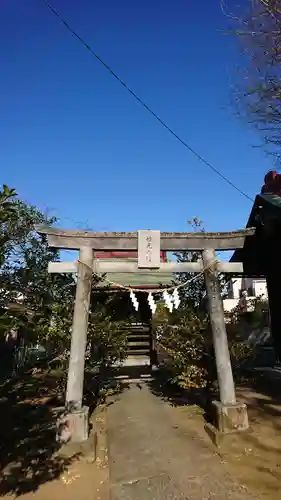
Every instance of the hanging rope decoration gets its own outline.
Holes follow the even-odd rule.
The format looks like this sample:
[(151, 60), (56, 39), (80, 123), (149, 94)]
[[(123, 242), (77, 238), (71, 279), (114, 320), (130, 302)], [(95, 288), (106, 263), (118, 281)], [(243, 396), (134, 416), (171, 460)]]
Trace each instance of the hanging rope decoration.
[[(179, 294), (177, 288), (175, 288), (173, 294), (170, 295), (167, 291), (168, 290), (164, 290), (162, 296), (166, 306), (169, 310), (171, 313), (173, 310), (173, 308), (178, 309), (180, 302)], [(157, 307), (157, 305), (154, 298), (153, 293), (149, 292), (147, 300), (148, 300), (148, 304), (153, 315), (154, 314), (155, 314)], [(130, 294), (130, 296), (133, 306), (136, 311), (138, 311), (139, 307), (139, 303), (137, 299), (136, 295), (131, 289)]]
[[(205, 270), (206, 271), (214, 265), (220, 261), (217, 259), (212, 262), (205, 268), (202, 271), (191, 278), (180, 284), (175, 286), (175, 285), (168, 287), (165, 290), (168, 292), (172, 292), (176, 289), (179, 289), (185, 287), (192, 282), (197, 280), (204, 275)], [(110, 285), (114, 287), (119, 288), (125, 291), (126, 290), (129, 292), (135, 289), (131, 286), (127, 286), (110, 280), (105, 277), (100, 275), (96, 273), (93, 273), (98, 280), (104, 281)], [(163, 292), (163, 288), (159, 288), (151, 289), (149, 293), (158, 294)], [(148, 293), (147, 289), (137, 288), (137, 292), (149, 294)], [(78, 258), (77, 263), (81, 262)]]
[(178, 294), (178, 290), (176, 287), (172, 295), (174, 305), (175, 309), (178, 309), (179, 306), (181, 301), (180, 302), (179, 292)]
[(148, 303), (151, 310), (152, 314), (155, 314), (157, 307), (157, 305), (156, 304), (152, 293), (149, 293), (148, 296)]
[(168, 292), (166, 291), (168, 290), (164, 290), (162, 296), (164, 300), (166, 306), (169, 310), (171, 313), (173, 310), (173, 303), (172, 298)]
[(130, 294), (130, 296), (133, 306), (134, 307), (137, 312), (139, 308), (139, 303), (135, 294), (131, 289)]
[[(203, 273), (220, 261), (217, 259), (212, 262), (198, 274), (182, 283), (176, 286), (167, 287), (163, 292), (163, 288), (154, 289), (149, 292), (144, 289), (139, 289), (136, 291), (148, 294), (148, 303), (153, 315), (155, 313), (157, 308), (157, 304), (155, 302), (153, 294), (157, 294), (161, 293), (166, 306), (171, 313), (173, 310), (173, 308), (178, 309), (181, 301), (180, 300), (178, 289), (186, 286), (192, 282), (197, 280), (205, 274)], [(132, 287), (120, 284), (109, 280), (105, 276), (100, 276), (96, 273), (93, 273), (96, 278), (106, 281), (109, 285), (128, 291), (134, 308), (137, 312), (139, 309), (139, 303), (135, 293), (134, 292)], [(169, 292), (173, 292), (170, 295)], [(78, 262), (80, 262), (78, 258)]]

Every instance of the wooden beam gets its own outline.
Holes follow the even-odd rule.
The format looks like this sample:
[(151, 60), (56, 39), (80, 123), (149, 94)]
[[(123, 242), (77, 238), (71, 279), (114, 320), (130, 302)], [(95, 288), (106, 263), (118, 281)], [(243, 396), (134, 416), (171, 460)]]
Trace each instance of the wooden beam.
[[(139, 269), (137, 262), (112, 262), (94, 261), (92, 268), (94, 272), (98, 274), (111, 273), (126, 273), (149, 274), (147, 273), (159, 274), (159, 278), (161, 278), (161, 273), (182, 273), (193, 272), (195, 273), (204, 271), (202, 262), (192, 262), (176, 263), (178, 262), (161, 263), (159, 269), (153, 269), (152, 271), (145, 269)], [(48, 269), (49, 273), (76, 273), (77, 271), (78, 261), (73, 262), (49, 262)], [(243, 273), (243, 262), (217, 262), (217, 270), (221, 272), (237, 274)]]
[[(80, 230), (64, 230), (52, 227), (40, 226), (36, 226), (36, 230), (41, 234), (46, 234), (48, 238), (48, 244), (52, 247), (70, 249), (79, 249), (86, 246), (90, 247), (94, 250), (111, 251), (117, 250), (124, 251), (136, 251), (138, 248), (138, 232), (109, 232), (99, 233)], [(179, 232), (161, 233), (161, 250), (166, 251), (181, 251), (188, 250), (195, 251), (207, 249), (224, 250), (234, 250), (243, 247), (245, 238), (251, 236), (255, 233), (255, 228), (250, 228), (231, 232), (210, 233), (206, 232), (194, 233)]]
[(74, 261), (72, 262), (49, 262), (48, 265), (48, 272), (51, 273), (61, 273), (59, 274), (68, 273), (77, 273), (78, 269), (78, 261)]

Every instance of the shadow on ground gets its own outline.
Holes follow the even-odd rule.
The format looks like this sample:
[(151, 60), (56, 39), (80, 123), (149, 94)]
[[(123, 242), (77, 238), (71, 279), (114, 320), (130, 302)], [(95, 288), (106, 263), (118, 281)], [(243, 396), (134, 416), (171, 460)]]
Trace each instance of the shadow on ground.
[[(281, 394), (280, 390), (281, 378), (280, 374), (275, 375), (274, 373), (269, 372), (252, 373), (246, 380), (237, 383), (237, 387), (239, 396), (242, 397), (250, 408), (255, 411), (256, 416), (261, 416), (270, 420), (270, 419), (281, 418)], [(281, 429), (281, 425), (277, 428)]]
[(164, 367), (153, 368), (150, 366), (128, 366), (126, 367), (119, 367), (110, 371), (108, 375), (111, 379), (113, 378), (120, 381), (120, 391), (129, 390), (135, 383), (141, 390), (144, 383), (148, 386), (151, 392), (156, 396), (167, 402), (172, 406), (192, 406), (196, 405), (202, 408), (204, 411), (206, 421), (208, 418), (210, 403), (216, 396), (216, 392), (205, 389), (196, 389), (186, 390), (172, 383), (169, 371)]
[[(60, 446), (56, 439), (56, 423), (58, 415), (58, 409), (63, 407), (64, 403), (65, 383), (65, 373), (58, 370), (48, 371), (39, 370), (35, 373), (31, 371), (0, 385), (0, 465), (0, 497), (10, 493), (19, 496), (25, 493), (36, 491), (40, 485), (58, 478), (78, 456), (66, 457), (59, 453)], [(104, 402), (108, 394), (118, 394), (122, 390), (117, 382), (101, 377), (98, 373), (85, 372), (84, 389), (84, 403), (93, 411), (98, 403)]]
[(193, 389), (188, 390), (179, 387), (178, 385), (171, 383), (169, 373), (166, 369), (162, 367), (152, 373), (152, 378), (147, 382), (153, 394), (168, 402), (173, 406), (177, 406), (196, 405), (202, 408), (206, 412), (207, 412), (212, 397), (216, 396), (205, 388)]
[(59, 390), (59, 381), (57, 377), (42, 375), (25, 374), (19, 379), (11, 380), (0, 387), (0, 442), (1, 472), (0, 495), (11, 494), (20, 495), (29, 492), (33, 492), (42, 484), (57, 478), (70, 464), (77, 457), (65, 458), (58, 455), (59, 445), (56, 441), (56, 420), (57, 416), (56, 409), (63, 402), (58, 398)]
[(250, 426), (250, 431), (245, 434), (239, 434), (233, 442), (231, 446), (231, 453), (227, 453), (224, 458), (230, 468), (230, 472), (236, 475), (242, 483), (257, 491), (260, 496), (267, 498), (271, 500), (276, 500), (280, 498), (281, 464), (281, 401), (280, 386), (281, 378), (275, 379), (266, 375), (257, 375), (253, 372), (242, 384), (240, 380), (236, 387), (238, 400), (245, 402), (247, 406)]
[(58, 477), (63, 470), (70, 464), (70, 459), (61, 458), (55, 453), (60, 449), (55, 437), (56, 414), (54, 408), (60, 403), (54, 394), (50, 396), (50, 382), (57, 384), (55, 380), (42, 383), (42, 378), (28, 374), (17, 380), (13, 380), (1, 386), (0, 391), (0, 438), (1, 472), (0, 495), (13, 494), (19, 495), (36, 490), (42, 484)]

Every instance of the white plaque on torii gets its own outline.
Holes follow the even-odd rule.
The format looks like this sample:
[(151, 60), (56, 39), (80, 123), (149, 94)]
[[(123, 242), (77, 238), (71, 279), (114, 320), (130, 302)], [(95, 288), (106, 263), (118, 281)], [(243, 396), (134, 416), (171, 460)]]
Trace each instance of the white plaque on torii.
[(156, 230), (138, 230), (138, 268), (149, 269), (160, 269), (160, 231)]

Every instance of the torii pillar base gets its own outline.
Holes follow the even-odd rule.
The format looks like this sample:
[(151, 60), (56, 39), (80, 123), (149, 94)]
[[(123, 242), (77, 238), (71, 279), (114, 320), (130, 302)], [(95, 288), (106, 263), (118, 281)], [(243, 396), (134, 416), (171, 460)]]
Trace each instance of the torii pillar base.
[(247, 407), (244, 403), (224, 404), (218, 401), (213, 401), (212, 403), (211, 411), (212, 423), (206, 423), (205, 429), (213, 442), (216, 446), (220, 446), (225, 441), (225, 437), (249, 430), (249, 425)]
[(74, 442), (72, 443), (86, 442), (89, 436), (89, 409), (87, 406), (83, 406), (81, 409), (77, 410), (67, 413), (63, 413), (59, 418), (57, 422), (57, 433), (56, 438), (58, 442), (62, 443)]

